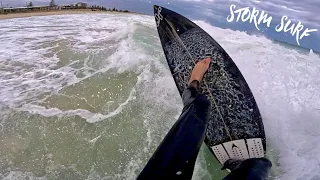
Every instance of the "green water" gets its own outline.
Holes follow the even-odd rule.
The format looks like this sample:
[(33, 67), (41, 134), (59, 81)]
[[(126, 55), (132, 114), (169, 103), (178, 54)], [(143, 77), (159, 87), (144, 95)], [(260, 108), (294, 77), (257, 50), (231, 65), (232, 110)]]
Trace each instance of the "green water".
[[(108, 177), (112, 179), (134, 179), (153, 152), (174, 121), (173, 117), (177, 114), (176, 109), (169, 110), (162, 106), (144, 100), (138, 90), (136, 100), (129, 102), (118, 115), (96, 123), (89, 123), (84, 119), (78, 116), (64, 117), (45, 117), (24, 112), (8, 111), (1, 119), (3, 128), (0, 138), (1, 144), (0, 153), (7, 155), (1, 157), (2, 170), (7, 169), (33, 173), (36, 178), (45, 176), (49, 179), (86, 179), (93, 174), (97, 178)], [(50, 96), (41, 104), (47, 108), (72, 109), (84, 108), (94, 112), (100, 109), (112, 111), (117, 105), (117, 101), (121, 102), (121, 98), (129, 96), (129, 90), (137, 79), (128, 73), (114, 75), (102, 76), (98, 74), (88, 80), (62, 89), (59, 93)], [(226, 174), (218, 169), (217, 163), (207, 148), (203, 146), (202, 151), (210, 174), (200, 179), (210, 179), (210, 175), (213, 179), (220, 178)], [(118, 84), (122, 84), (124, 90), (120, 91)], [(112, 96), (104, 96), (110, 93), (116, 93)], [(106, 88), (104, 94), (98, 92)], [(110, 106), (106, 104), (111, 101)]]

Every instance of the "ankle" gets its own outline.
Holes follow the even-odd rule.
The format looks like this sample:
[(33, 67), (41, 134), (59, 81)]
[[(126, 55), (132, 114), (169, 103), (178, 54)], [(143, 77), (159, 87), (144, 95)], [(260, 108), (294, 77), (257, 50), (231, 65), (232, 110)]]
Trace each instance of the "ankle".
[(197, 80), (192, 80), (189, 84), (189, 86), (191, 86), (195, 88), (196, 89), (198, 89), (200, 85), (200, 82)]

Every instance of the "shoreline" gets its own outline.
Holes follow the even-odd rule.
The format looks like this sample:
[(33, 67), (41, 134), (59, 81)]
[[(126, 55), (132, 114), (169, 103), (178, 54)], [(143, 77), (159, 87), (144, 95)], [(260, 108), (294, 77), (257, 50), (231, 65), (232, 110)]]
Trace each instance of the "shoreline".
[(0, 20), (18, 18), (22, 18), (36, 16), (46, 16), (55, 15), (74, 14), (84, 14), (88, 13), (92, 14), (105, 13), (112, 13), (133, 14), (146, 15), (146, 14), (131, 12), (121, 12), (105, 11), (101, 11), (83, 10), (58, 10), (54, 11), (43, 11), (33, 12), (19, 13), (1, 14), (0, 16)]

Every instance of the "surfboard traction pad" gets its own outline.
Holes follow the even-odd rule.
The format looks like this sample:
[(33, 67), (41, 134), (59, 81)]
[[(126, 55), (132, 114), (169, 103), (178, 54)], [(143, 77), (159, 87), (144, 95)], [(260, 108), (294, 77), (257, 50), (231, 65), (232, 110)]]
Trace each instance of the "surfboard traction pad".
[(264, 151), (262, 143), (262, 140), (259, 138), (252, 138), (254, 139), (240, 140), (230, 141), (225, 143), (214, 146), (211, 147), (211, 149), (214, 153), (216, 157), (219, 161), (222, 165), (223, 164), (229, 159), (238, 159), (243, 160), (251, 158), (259, 158), (264, 157)]
[[(266, 143), (264, 129), (260, 113), (251, 91), (241, 73), (231, 58), (215, 40), (203, 30), (192, 22), (180, 15), (170, 10), (155, 6), (155, 18), (158, 26), (158, 30), (163, 49), (170, 69), (181, 96), (187, 86), (192, 70), (196, 62), (207, 57), (211, 57), (211, 61), (210, 66), (200, 86), (199, 91), (206, 96), (211, 102), (212, 108), (209, 123), (206, 134), (205, 142), (215, 155), (222, 165), (225, 161), (224, 158), (227, 152), (228, 158), (236, 157), (236, 154), (230, 152), (227, 142), (231, 141), (239, 145), (242, 155), (241, 157), (245, 159), (249, 157), (261, 157), (264, 153), (266, 149)], [(262, 147), (262, 150), (256, 148), (252, 149), (253, 142), (257, 142), (256, 146)], [(220, 152), (223, 157), (219, 157), (215, 152)], [(224, 154), (220, 146), (226, 150)], [(247, 153), (241, 150), (247, 148)], [(241, 147), (238, 141), (235, 140), (241, 140)]]

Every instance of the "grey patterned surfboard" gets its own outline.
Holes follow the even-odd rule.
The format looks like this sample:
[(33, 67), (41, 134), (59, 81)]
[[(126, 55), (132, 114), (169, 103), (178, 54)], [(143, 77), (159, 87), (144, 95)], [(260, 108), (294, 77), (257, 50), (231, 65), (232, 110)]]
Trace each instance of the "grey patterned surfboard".
[(246, 159), (254, 157), (264, 157), (266, 149), (266, 141), (262, 119), (259, 110), (252, 93), (249, 87), (241, 73), (233, 61), (221, 46), (209, 35), (206, 32), (191, 21), (181, 15), (160, 6), (154, 6), (156, 24), (163, 49), (171, 72), (177, 87), (181, 95), (186, 87), (193, 67), (198, 60), (208, 57), (211, 57), (210, 67), (204, 78), (200, 88), (200, 92), (206, 95), (211, 102), (212, 106), (210, 121), (207, 129), (205, 142), (217, 159), (222, 164), (230, 158), (237, 159)]

